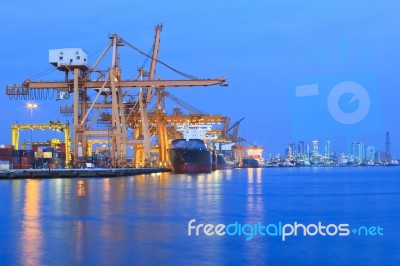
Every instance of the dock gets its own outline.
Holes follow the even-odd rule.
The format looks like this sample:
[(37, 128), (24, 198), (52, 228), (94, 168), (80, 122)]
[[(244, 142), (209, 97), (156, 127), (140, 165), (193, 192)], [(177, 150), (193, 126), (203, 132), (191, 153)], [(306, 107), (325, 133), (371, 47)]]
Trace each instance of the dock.
[(87, 168), (85, 169), (20, 169), (0, 170), (0, 179), (27, 179), (25, 178), (34, 179), (64, 178), (105, 178), (112, 177), (129, 176), (147, 174), (157, 173), (164, 172), (169, 172), (169, 169), (163, 168)]

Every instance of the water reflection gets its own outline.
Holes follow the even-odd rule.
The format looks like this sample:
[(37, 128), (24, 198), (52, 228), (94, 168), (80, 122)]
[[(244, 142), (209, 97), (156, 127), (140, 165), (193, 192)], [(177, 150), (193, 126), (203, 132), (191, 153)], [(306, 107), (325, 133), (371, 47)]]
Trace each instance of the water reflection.
[(75, 256), (76, 262), (82, 262), (82, 261), (84, 254), (84, 241), (85, 231), (86, 231), (84, 222), (81, 220), (77, 220), (79, 221), (75, 221), (74, 225), (75, 245)]
[[(253, 225), (260, 222), (265, 224), (266, 220), (266, 215), (265, 211), (263, 190), (262, 183), (262, 168), (248, 168), (248, 181), (247, 194), (246, 196), (247, 200), (246, 209), (247, 215), (247, 219), (246, 223)], [(246, 247), (245, 254), (247, 261), (256, 261), (262, 259), (265, 255), (267, 251), (267, 240), (261, 236), (254, 236), (254, 239), (246, 242)], [(256, 175), (254, 178), (254, 171)]]
[(249, 220), (260, 221), (264, 216), (264, 209), (262, 179), (262, 168), (256, 168), (256, 177), (254, 177), (254, 168), (247, 168), (248, 175), (247, 200), (247, 208), (248, 216)]
[(43, 255), (42, 245), (43, 237), (41, 225), (40, 220), (40, 181), (36, 180), (27, 180), (25, 184), (25, 202), (23, 210), (22, 230), (21, 241), (22, 250), (21, 259), (23, 265), (41, 265), (41, 262)]
[(84, 180), (78, 180), (76, 186), (77, 184), (76, 195), (79, 197), (85, 197), (86, 195), (86, 184)]
[(24, 191), (25, 187), (23, 185), (23, 180), (13, 180), (12, 183), (12, 207), (13, 211), (12, 212), (15, 216), (19, 217), (21, 214), (22, 204), (24, 204), (23, 201), (25, 196)]
[[(90, 209), (89, 198), (90, 193), (89, 180), (85, 179), (77, 179), (79, 180), (74, 180), (72, 185), (68, 181), (68, 186), (64, 193), (64, 200), (63, 204), (67, 207), (66, 212), (62, 213), (61, 215), (67, 216), (71, 215), (77, 217), (73, 222), (73, 233), (71, 241), (73, 241), (74, 254), (75, 254), (74, 258), (76, 263), (82, 263), (86, 251), (85, 246), (87, 234), (87, 221), (85, 221), (85, 217), (90, 213)], [(68, 239), (70, 236), (63, 235), (62, 237)], [(71, 192), (71, 186), (73, 190)]]
[[(176, 175), (168, 173), (116, 178), (25, 180), (5, 181), (0, 188), (0, 193), (3, 197), (5, 209), (0, 217), (0, 224), (4, 229), (3, 236), (5, 251), (0, 249), (0, 264), (9, 265), (143, 265), (207, 265), (288, 264), (299, 264), (316, 265), (323, 264), (327, 257), (336, 257), (355, 265), (364, 258), (361, 254), (369, 254), (385, 265), (400, 265), (389, 258), (398, 252), (393, 253), (399, 231), (397, 227), (399, 203), (399, 167), (394, 170), (386, 168), (384, 174), (374, 176), (365, 172), (349, 177), (337, 176), (335, 172), (323, 177), (301, 172), (300, 168), (295, 178), (286, 169), (238, 169), (230, 171), (217, 171), (208, 175)], [(392, 233), (380, 238), (350, 238), (346, 240), (310, 238), (297, 238), (283, 243), (279, 238), (256, 236), (248, 242), (244, 237), (223, 237), (211, 236), (187, 237), (187, 224), (190, 219), (197, 219), (197, 223), (231, 223), (236, 222), (253, 224), (260, 222), (264, 224), (291, 218), (294, 214), (301, 221), (325, 219), (329, 221), (336, 218), (351, 224), (362, 224), (369, 220), (371, 224), (379, 224)], [(286, 171), (275, 175), (271, 171)]]
[(109, 202), (110, 198), (110, 178), (107, 178), (102, 181), (103, 189), (103, 202)]

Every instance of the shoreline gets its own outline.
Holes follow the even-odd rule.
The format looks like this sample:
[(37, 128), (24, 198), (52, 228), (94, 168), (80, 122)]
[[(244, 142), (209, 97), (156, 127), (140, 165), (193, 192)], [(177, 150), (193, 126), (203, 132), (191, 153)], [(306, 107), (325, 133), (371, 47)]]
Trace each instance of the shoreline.
[(166, 172), (170, 170), (166, 168), (109, 168), (105, 169), (99, 168), (97, 169), (88, 168), (84, 169), (18, 169), (0, 170), (0, 180), (9, 179), (34, 179), (69, 178), (93, 178), (100, 177), (98, 178), (125, 176), (146, 174)]

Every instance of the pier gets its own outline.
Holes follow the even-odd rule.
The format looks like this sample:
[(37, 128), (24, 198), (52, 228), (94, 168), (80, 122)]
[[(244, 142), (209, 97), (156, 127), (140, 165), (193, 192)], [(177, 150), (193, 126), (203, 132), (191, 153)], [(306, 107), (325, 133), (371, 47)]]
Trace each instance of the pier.
[(128, 176), (146, 174), (165, 172), (169, 172), (169, 169), (163, 168), (97, 168), (91, 169), (85, 168), (87, 169), (20, 169), (0, 170), (0, 179), (20, 179), (31, 178), (35, 179), (54, 178), (94, 178), (98, 177), (102, 178), (107, 177), (111, 177)]

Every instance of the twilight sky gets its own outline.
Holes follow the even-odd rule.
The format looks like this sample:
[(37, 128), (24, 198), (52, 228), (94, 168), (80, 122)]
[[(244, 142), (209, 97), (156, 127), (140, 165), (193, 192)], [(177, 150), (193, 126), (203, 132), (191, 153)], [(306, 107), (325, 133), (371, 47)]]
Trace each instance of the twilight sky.
[[(154, 28), (159, 22), (164, 25), (161, 35), (159, 59), (184, 72), (202, 78), (227, 77), (230, 85), (226, 87), (173, 88), (168, 90), (174, 95), (209, 113), (229, 115), (233, 122), (245, 116), (239, 133), (252, 144), (262, 145), (265, 149), (264, 155), (283, 153), (287, 145), (303, 140), (309, 143), (315, 137), (322, 143), (329, 139), (333, 150), (339, 153), (348, 152), (350, 142), (361, 141), (383, 151), (386, 129), (391, 131), (392, 152), (398, 156), (400, 149), (400, 127), (397, 120), (400, 109), (399, 99), (400, 67), (400, 3), (394, 0), (372, 1), (326, 1), (314, 0), (294, 1), (284, 0), (220, 1), (216, 0), (188, 1), (128, 1), (124, 0), (104, 1), (30, 1), (2, 2), (0, 10), (0, 33), (2, 40), (0, 44), (0, 83), (2, 87), (0, 111), (3, 115), (0, 120), (0, 144), (9, 144), (11, 140), (10, 126), (17, 121), (21, 123), (29, 122), (30, 116), (23, 100), (10, 100), (5, 94), (5, 85), (17, 83), (51, 68), (48, 62), (48, 49), (76, 47), (85, 49), (89, 55), (89, 64), (94, 63), (109, 40), (107, 34), (116, 33), (133, 45), (147, 52), (151, 47), (154, 37)], [(71, 101), (37, 101), (39, 108), (33, 112), (33, 122), (46, 123), (51, 119), (70, 120), (58, 114), (60, 105), (71, 104)], [(135, 77), (137, 67), (142, 65), (144, 58), (130, 50), (124, 49), (121, 53), (122, 77), (129, 78)], [(178, 78), (176, 74), (165, 68), (159, 67), (155, 76), (165, 79)], [(63, 79), (63, 74), (56, 70), (40, 79), (47, 80)]]

